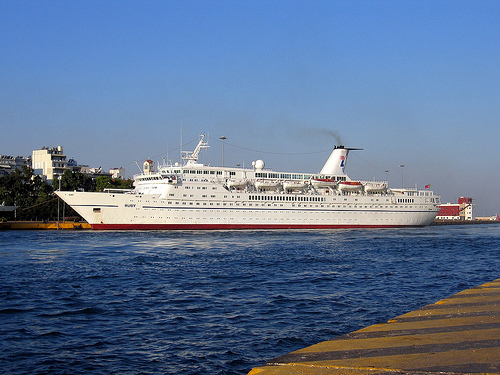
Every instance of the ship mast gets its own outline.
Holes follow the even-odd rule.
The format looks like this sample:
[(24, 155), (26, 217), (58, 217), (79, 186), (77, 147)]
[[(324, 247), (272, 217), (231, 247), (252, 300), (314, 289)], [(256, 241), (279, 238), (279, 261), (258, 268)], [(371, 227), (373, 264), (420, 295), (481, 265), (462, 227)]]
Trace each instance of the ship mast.
[(199, 155), (203, 149), (205, 149), (209, 147), (208, 142), (204, 142), (205, 134), (200, 134), (200, 138), (198, 143), (194, 151), (190, 152), (191, 151), (182, 151), (183, 154), (182, 157), (183, 160), (187, 160), (186, 164), (188, 165), (192, 164), (196, 164), (196, 163), (198, 159)]

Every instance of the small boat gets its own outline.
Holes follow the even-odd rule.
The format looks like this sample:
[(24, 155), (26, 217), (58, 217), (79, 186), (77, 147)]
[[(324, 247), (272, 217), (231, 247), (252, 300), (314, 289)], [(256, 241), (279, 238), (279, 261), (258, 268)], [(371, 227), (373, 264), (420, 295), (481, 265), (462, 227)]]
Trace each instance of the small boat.
[(274, 190), (279, 189), (283, 186), (282, 185), (279, 181), (267, 180), (257, 180), (255, 183), (255, 187), (260, 190)]
[(341, 191), (349, 191), (351, 192), (356, 191), (360, 191), (363, 189), (363, 185), (361, 182), (357, 181), (342, 181), (338, 182), (338, 189)]
[(246, 188), (248, 184), (248, 180), (242, 179), (238, 180), (228, 180), (226, 186), (230, 189), (242, 189)]
[(388, 184), (385, 182), (366, 182), (364, 186), (365, 192), (369, 193), (373, 193), (384, 192), (387, 190)]
[(308, 188), (309, 186), (309, 184), (305, 181), (285, 181), (283, 184), (283, 188), (287, 191), (302, 191)]
[(337, 186), (337, 182), (335, 179), (327, 178), (313, 178), (312, 180), (311, 178), (311, 183), (314, 187), (319, 188), (332, 188)]

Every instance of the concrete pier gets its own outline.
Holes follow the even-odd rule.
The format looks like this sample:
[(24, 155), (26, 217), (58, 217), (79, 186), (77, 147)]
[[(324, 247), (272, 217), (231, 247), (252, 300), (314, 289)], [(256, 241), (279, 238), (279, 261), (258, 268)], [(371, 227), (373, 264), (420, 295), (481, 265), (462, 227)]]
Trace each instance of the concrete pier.
[(269, 361), (265, 366), (254, 368), (248, 375), (292, 375), (296, 374), (309, 375), (354, 374), (352, 375), (399, 374), (500, 374), (500, 278), (492, 282), (464, 291), (422, 308), (397, 317), (383, 324), (378, 324), (299, 350)]

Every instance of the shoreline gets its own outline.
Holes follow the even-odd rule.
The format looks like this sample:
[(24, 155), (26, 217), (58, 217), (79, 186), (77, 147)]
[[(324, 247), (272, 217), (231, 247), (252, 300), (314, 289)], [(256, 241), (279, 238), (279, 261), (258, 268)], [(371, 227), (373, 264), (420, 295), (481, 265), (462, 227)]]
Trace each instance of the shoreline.
[[(51, 221), (47, 222), (41, 221), (8, 221), (4, 222), (0, 222), (0, 230), (91, 230), (91, 225), (84, 221), (80, 222), (68, 221), (63, 222)], [(500, 220), (478, 220), (462, 221), (457, 220), (453, 221), (449, 220), (436, 220), (429, 226), (454, 225), (464, 225), (487, 224), (500, 224)]]
[(468, 221), (462, 220), (435, 220), (429, 225), (433, 226), (440, 225), (465, 225), (484, 224), (500, 224), (500, 220), (466, 220)]
[(0, 223), (0, 230), (66, 230), (91, 230), (91, 225), (84, 221), (80, 222), (68, 221), (63, 222), (51, 221), (47, 222), (41, 221), (9, 221)]

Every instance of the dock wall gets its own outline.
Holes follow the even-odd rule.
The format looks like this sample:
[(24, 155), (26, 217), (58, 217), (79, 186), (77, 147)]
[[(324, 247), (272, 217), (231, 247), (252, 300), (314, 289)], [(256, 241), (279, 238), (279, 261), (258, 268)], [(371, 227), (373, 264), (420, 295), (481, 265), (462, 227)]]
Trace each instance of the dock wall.
[(500, 374), (500, 279), (466, 290), (427, 306), (392, 319), (386, 323), (374, 325), (285, 355), (268, 361), (264, 366), (255, 368), (248, 375), (328, 375), (351, 374), (361, 375), (390, 374), (394, 375), (405, 374)]
[(45, 222), (19, 221), (13, 221), (9, 222), (4, 222), (0, 223), (0, 229), (11, 230), (72, 230), (91, 229), (90, 223), (82, 222), (75, 222), (71, 221), (61, 222)]

